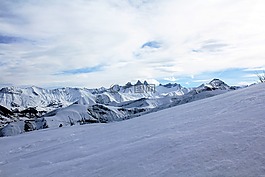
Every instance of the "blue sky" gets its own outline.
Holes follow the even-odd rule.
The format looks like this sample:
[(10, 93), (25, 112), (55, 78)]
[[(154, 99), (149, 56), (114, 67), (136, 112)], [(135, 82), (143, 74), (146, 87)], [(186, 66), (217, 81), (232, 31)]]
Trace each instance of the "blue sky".
[(20, 43), (24, 41), (22, 38), (20, 38), (12, 36), (0, 36), (0, 44), (5, 44)]
[(69, 74), (67, 75), (81, 74), (85, 74), (90, 73), (97, 72), (102, 70), (102, 67), (100, 66), (97, 66), (93, 67), (89, 67), (83, 68), (73, 69), (62, 71), (63, 72), (58, 74), (61, 75), (65, 75)]
[(232, 85), (250, 84), (257, 81), (256, 74), (265, 70), (265, 1), (261, 0), (189, 0), (185, 1), (167, 0), (84, 0), (51, 0), (41, 1), (29, 0), (25, 1), (7, 0), (0, 0), (0, 86), (23, 86), (36, 85), (42, 87), (61, 87), (65, 86), (80, 87), (108, 87), (114, 83), (124, 84), (129, 81), (146, 80), (152, 83), (161, 83), (176, 82), (188, 87), (196, 86), (215, 78), (219, 78)]

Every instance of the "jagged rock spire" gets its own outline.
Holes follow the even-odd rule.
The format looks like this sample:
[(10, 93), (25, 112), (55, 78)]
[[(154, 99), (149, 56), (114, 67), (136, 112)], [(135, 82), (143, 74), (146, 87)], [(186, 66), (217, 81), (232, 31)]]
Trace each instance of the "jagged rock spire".
[(133, 86), (132, 85), (131, 82), (129, 82), (124, 86), (129, 87)]
[(142, 85), (142, 83), (139, 79), (135, 85)]

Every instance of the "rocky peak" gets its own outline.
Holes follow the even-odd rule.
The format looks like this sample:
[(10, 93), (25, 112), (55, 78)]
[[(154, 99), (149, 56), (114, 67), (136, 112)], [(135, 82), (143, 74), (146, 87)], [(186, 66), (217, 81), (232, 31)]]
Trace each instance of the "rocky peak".
[(229, 87), (226, 83), (219, 79), (214, 79), (210, 82), (209, 83), (213, 88), (225, 90), (228, 89), (230, 89), (230, 85)]
[(143, 85), (143, 84), (139, 79), (135, 85)]

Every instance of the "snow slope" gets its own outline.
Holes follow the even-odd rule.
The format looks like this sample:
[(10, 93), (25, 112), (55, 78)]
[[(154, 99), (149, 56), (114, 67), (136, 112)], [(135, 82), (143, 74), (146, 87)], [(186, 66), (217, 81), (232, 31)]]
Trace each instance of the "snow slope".
[(24, 176), (31, 177), (35, 176), (42, 177), (68, 177), (72, 176), (85, 177), (92, 176), (125, 177), (171, 176), (188, 177), (264, 177), (265, 173), (265, 120), (264, 116), (265, 90), (265, 84), (260, 84), (251, 87), (226, 93), (221, 95), (185, 104), (125, 121), (106, 124), (95, 124), (39, 130), (10, 137), (4, 137), (0, 139), (0, 176), (7, 177)]

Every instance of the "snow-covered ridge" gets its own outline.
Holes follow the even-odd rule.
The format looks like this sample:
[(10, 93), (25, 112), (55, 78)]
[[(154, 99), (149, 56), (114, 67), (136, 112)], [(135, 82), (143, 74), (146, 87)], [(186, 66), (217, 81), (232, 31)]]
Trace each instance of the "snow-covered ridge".
[[(97, 89), (75, 88), (70, 88), (46, 89), (34, 86), (25, 88), (9, 87), (2, 88), (0, 91), (0, 105), (1, 105), (13, 110), (17, 108), (20, 110), (30, 107), (35, 107), (41, 110), (44, 108), (46, 109), (50, 107), (49, 111), (54, 108), (63, 107), (67, 106), (75, 102), (81, 102), (82, 104), (86, 104), (91, 105), (97, 102), (104, 104), (107, 104), (111, 102), (115, 102), (118, 103), (127, 101), (136, 100), (142, 98), (153, 98), (162, 97), (167, 95), (172, 96), (180, 96), (190, 92), (194, 88), (186, 88), (177, 83), (173, 84), (170, 83), (168, 84), (156, 86), (153, 91), (148, 91), (144, 90), (141, 92), (136, 92), (135, 87), (141, 85), (150, 85), (145, 81), (143, 82), (139, 81), (134, 85), (129, 82), (125, 86), (114, 85), (110, 88), (107, 89), (103, 87)], [(228, 90), (232, 88), (219, 79), (215, 79), (209, 83), (202, 85), (195, 89), (205, 89), (209, 88), (216, 89)]]
[(95, 103), (95, 96), (87, 89), (73, 88), (69, 88), (51, 89), (53, 90), (40, 88), (39, 87), (35, 87), (22, 88), (10, 87), (2, 88), (0, 91), (0, 104), (10, 109), (19, 109), (21, 110), (30, 107), (35, 107), (40, 110), (45, 109), (48, 111), (60, 107), (64, 107), (69, 105), (84, 98), (85, 98), (85, 103), (90, 104)]
[(48, 89), (40, 88), (35, 86), (26, 88), (8, 87), (2, 88), (0, 91), (0, 105), (4, 106), (11, 110), (22, 110), (30, 107), (34, 107), (38, 110), (43, 110), (50, 111), (56, 108), (69, 106), (71, 104), (75, 103), (79, 103), (85, 105), (92, 105), (96, 103), (104, 104), (119, 103), (127, 101), (136, 100), (142, 98), (154, 98), (163, 96), (167, 94), (176, 95), (182, 95), (188, 92), (190, 89), (185, 88), (178, 84), (174, 84), (160, 85), (156, 87), (154, 91), (148, 91), (144, 90), (136, 93), (135, 88), (140, 85), (148, 85), (147, 81), (143, 82), (138, 81), (134, 86), (129, 81), (125, 86), (113, 85), (111, 88), (107, 89), (103, 87), (97, 89), (75, 88), (68, 88)]
[(0, 176), (25, 176), (54, 177), (77, 176), (140, 177), (151, 176), (155, 177), (166, 176), (172, 176), (212, 177), (216, 176), (235, 177), (264, 177), (265, 141), (265, 121), (264, 116), (265, 84), (259, 84), (251, 87), (229, 92), (224, 94), (182, 105), (121, 122), (108, 124), (94, 124), (42, 130), (11, 137), (0, 138), (1, 149), (0, 154)]

